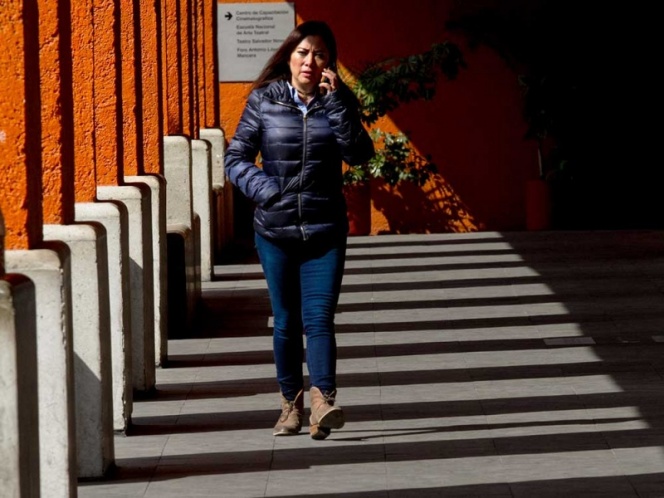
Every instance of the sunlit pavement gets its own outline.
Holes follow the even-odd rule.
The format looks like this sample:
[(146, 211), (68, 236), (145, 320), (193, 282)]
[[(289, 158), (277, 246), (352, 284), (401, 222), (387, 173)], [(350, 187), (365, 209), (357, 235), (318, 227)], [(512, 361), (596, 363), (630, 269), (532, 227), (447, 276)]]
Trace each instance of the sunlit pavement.
[(169, 341), (169, 365), (157, 371), (157, 395), (136, 402), (130, 434), (116, 436), (117, 470), (105, 481), (79, 483), (79, 497), (286, 497), (295, 496), (352, 497), (465, 496), (488, 497), (605, 497), (664, 497), (664, 232), (646, 231), (496, 233), (352, 237), (337, 319), (339, 404), (345, 409), (347, 424), (324, 441), (311, 440), (306, 423), (300, 436), (275, 438), (271, 430), (280, 411), (272, 357), (270, 308), (265, 283), (258, 263), (216, 266), (216, 281), (203, 285), (203, 323), (188, 339)]

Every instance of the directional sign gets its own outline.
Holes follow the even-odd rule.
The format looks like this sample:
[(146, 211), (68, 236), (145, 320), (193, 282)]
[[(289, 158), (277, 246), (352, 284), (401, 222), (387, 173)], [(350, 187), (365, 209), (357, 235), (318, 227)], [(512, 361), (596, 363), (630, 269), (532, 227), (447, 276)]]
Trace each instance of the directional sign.
[(290, 2), (270, 3), (218, 3), (218, 30), (219, 78), (221, 82), (230, 82), (253, 81), (258, 75), (271, 55), (276, 51), (286, 37), (295, 26), (295, 16), (294, 3)]

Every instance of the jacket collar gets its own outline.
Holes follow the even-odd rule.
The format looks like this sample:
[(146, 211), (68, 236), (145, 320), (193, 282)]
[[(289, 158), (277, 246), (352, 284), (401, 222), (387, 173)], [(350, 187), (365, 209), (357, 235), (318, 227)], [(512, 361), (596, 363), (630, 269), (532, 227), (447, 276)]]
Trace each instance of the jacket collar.
[[(263, 96), (274, 101), (297, 108), (298, 106), (293, 97), (289, 86), (286, 80), (279, 80), (269, 84), (264, 90)], [(321, 107), (321, 103), (318, 98), (309, 109), (309, 111), (320, 108)]]
[(269, 98), (276, 101), (289, 104), (296, 105), (291, 95), (287, 82), (284, 80), (279, 80), (271, 83), (266, 87), (264, 95)]

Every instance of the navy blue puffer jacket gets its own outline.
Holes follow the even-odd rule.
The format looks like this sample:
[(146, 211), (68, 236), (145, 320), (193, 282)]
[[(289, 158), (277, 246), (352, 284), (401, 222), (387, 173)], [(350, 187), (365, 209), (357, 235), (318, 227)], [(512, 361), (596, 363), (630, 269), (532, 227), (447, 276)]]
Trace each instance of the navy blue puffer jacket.
[[(286, 81), (277, 81), (253, 91), (250, 95), (236, 132), (225, 154), (225, 168), (230, 181), (255, 203), (254, 230), (262, 236), (273, 239), (307, 239), (323, 235), (346, 236), (348, 228), (345, 200), (342, 191), (342, 160), (351, 165), (364, 163), (374, 155), (373, 143), (362, 125), (350, 90), (343, 84), (335, 91), (316, 99), (309, 107), (306, 115), (296, 106)], [(262, 169), (254, 165), (259, 152), (262, 160)]]

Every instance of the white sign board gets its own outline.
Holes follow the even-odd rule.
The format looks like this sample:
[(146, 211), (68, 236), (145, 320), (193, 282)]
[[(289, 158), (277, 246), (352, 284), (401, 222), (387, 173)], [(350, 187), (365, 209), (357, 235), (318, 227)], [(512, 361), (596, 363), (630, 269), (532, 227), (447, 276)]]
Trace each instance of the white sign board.
[(229, 82), (254, 81), (270, 57), (278, 48), (295, 26), (295, 16), (294, 3), (290, 2), (276, 3), (263, 3), (218, 3), (218, 34), (219, 78), (221, 82)]

